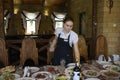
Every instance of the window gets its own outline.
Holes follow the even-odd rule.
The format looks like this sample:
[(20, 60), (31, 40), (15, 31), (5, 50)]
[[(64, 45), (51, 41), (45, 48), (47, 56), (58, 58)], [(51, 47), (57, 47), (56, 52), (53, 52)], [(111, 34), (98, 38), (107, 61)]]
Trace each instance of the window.
[(35, 34), (35, 20), (26, 20), (27, 25), (27, 29), (26, 34)]
[(23, 11), (23, 14), (22, 12), (21, 16), (23, 20), (23, 24), (25, 31), (25, 35), (31, 35), (32, 34), (33, 35), (38, 34), (39, 25), (41, 17), (40, 12), (36, 12), (30, 13), (32, 12)]
[(53, 22), (54, 24), (53, 25), (55, 29), (58, 28), (62, 28), (63, 26), (63, 20), (66, 15), (66, 13), (60, 13), (54, 12), (52, 16)]

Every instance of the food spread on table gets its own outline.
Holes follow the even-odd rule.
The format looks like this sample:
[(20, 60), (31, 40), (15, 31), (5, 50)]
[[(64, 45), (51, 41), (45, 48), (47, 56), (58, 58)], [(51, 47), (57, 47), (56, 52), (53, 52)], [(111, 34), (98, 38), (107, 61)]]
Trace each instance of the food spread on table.
[(0, 73), (1, 71), (2, 73), (6, 71), (10, 72), (14, 72), (15, 70), (15, 66), (7, 66), (5, 67), (0, 69)]
[[(30, 72), (30, 76), (29, 78), (27, 77), (23, 77), (23, 72), (21, 76), (21, 72), (20, 75), (18, 71), (18, 73), (16, 73), (17, 71), (19, 68), (14, 66), (7, 66), (0, 69), (0, 80), (36, 80), (34, 79), (39, 80), (71, 80), (72, 76), (73, 76), (73, 72), (74, 66), (70, 64), (68, 67), (68, 64), (65, 68), (64, 72), (61, 73), (61, 71), (60, 73), (61, 67), (59, 66), (48, 65), (40, 67), (31, 67), (29, 68), (31, 73)], [(107, 80), (109, 80), (108, 78), (111, 77), (109, 78), (113, 78), (113, 79), (114, 80), (114, 78), (118, 78), (120, 77), (120, 66), (114, 64), (110, 64), (95, 66), (98, 64), (94, 65), (90, 64), (84, 63), (86, 64), (81, 64), (81, 65), (80, 69), (81, 68), (80, 72), (83, 79), (81, 80), (93, 80), (91, 79), (98, 80), (100, 79), (105, 80), (106, 80), (106, 76), (107, 78), (108, 76)], [(20, 70), (24, 70), (22, 69), (20, 67)], [(98, 70), (94, 69), (96, 68), (100, 70)], [(17, 68), (18, 68), (18, 69), (14, 69)], [(15, 74), (17, 75), (12, 75)]]

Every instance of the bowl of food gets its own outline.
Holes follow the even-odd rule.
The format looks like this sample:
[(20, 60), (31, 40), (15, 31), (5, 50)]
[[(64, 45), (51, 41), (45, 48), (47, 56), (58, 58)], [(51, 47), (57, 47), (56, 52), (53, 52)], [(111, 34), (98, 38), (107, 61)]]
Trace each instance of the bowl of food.
[(33, 78), (28, 77), (25, 77), (16, 79), (14, 80), (36, 80)]
[(65, 74), (70, 75), (70, 76), (74, 74), (73, 73), (74, 66), (69, 66), (71, 67), (67, 67), (65, 70)]
[(6, 71), (2, 73), (1, 78), (3, 80), (14, 80), (16, 78), (15, 75), (14, 75), (11, 73), (7, 71)]
[(53, 73), (57, 70), (57, 67), (56, 66), (48, 65), (46, 66), (45, 67), (46, 71)]
[(98, 78), (87, 78), (84, 80), (101, 80)]
[(55, 75), (55, 80), (69, 80), (69, 77), (64, 73), (60, 73)]
[(14, 72), (15, 70), (15, 66), (7, 66), (5, 67), (0, 69), (1, 74), (2, 73), (7, 71), (8, 72)]
[(101, 73), (106, 79), (107, 80), (119, 80), (120, 74), (120, 73), (119, 73), (115, 71), (106, 70), (102, 70)]
[(103, 65), (103, 68), (108, 69), (106, 70), (118, 71), (120, 70), (120, 67), (115, 65)]
[(94, 70), (85, 70), (82, 72), (84, 76), (91, 78), (97, 77), (101, 74), (100, 73)]
[(32, 73), (32, 77), (37, 79), (38, 80), (46, 80), (50, 78), (52, 78), (52, 74), (50, 72), (42, 71), (41, 72), (37, 72), (33, 74)]

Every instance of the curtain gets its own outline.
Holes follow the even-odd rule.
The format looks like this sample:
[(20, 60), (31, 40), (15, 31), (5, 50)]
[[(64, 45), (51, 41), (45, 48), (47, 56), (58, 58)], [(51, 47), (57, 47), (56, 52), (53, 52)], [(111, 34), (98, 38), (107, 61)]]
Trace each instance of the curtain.
[(8, 10), (4, 10), (4, 23), (5, 35), (7, 32), (8, 26), (10, 15), (9, 11)]
[(26, 30), (27, 28), (27, 24), (26, 20), (31, 20), (31, 23), (34, 19), (35, 21), (35, 25), (36, 33), (38, 33), (40, 23), (41, 17), (41, 16), (40, 12), (31, 12), (25, 11), (23, 10), (21, 14), (21, 18), (23, 19), (23, 26)]

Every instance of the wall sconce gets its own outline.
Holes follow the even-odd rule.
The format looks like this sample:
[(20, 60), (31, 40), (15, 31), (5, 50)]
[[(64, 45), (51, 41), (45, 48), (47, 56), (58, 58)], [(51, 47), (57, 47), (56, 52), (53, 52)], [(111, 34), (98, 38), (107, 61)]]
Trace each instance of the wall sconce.
[(17, 14), (19, 10), (18, 8), (14, 8), (14, 14)]
[(113, 6), (113, 0), (107, 0), (106, 3), (106, 5), (109, 9), (109, 13), (111, 13), (111, 10)]
[(49, 9), (45, 8), (43, 11), (43, 16), (44, 14), (45, 19), (47, 19), (49, 15)]
[(49, 13), (48, 9), (45, 9), (44, 11), (44, 15), (47, 16), (49, 15)]

